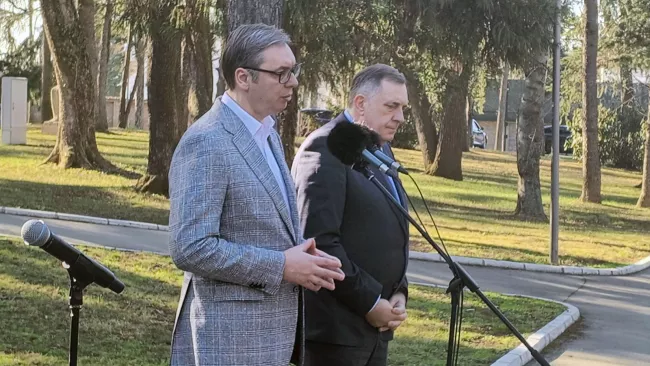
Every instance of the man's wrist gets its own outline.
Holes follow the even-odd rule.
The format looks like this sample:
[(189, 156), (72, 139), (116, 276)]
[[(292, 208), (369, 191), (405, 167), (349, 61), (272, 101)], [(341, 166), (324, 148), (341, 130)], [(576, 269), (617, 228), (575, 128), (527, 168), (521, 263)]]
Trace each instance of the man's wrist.
[(375, 303), (372, 308), (368, 311), (368, 313), (372, 312), (377, 305), (381, 299), (381, 295), (379, 295)]

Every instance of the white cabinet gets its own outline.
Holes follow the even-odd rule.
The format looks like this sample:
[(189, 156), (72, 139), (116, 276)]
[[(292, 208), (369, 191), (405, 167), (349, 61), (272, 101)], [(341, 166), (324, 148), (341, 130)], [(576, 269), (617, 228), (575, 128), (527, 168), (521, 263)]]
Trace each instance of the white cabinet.
[(28, 102), (27, 98), (28, 88), (28, 83), (26, 78), (20, 77), (2, 77), (2, 97), (0, 121), (2, 132), (2, 144), (26, 144), (28, 113)]

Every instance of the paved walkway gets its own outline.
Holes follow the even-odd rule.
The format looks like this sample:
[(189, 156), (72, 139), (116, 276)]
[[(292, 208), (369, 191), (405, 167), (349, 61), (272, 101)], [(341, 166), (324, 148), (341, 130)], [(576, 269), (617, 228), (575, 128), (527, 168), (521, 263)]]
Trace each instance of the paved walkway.
[[(573, 276), (480, 267), (464, 266), (483, 290), (541, 297), (567, 302), (580, 308), (582, 320), (544, 351), (544, 355), (552, 365), (563, 366), (650, 365), (650, 269), (633, 275), (620, 277), (598, 276)], [(52, 231), (72, 243), (83, 243), (128, 249), (167, 253), (167, 232), (45, 219)], [(451, 277), (446, 264), (410, 260), (408, 274), (410, 281), (446, 285)], [(19, 236), (22, 224), (30, 218), (0, 214), (0, 234)], [(538, 365), (534, 361), (528, 365)]]

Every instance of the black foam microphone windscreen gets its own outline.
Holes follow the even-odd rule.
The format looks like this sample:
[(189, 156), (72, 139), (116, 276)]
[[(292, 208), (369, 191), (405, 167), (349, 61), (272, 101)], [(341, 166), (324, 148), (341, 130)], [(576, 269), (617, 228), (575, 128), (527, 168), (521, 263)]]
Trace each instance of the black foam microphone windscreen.
[(334, 126), (327, 139), (327, 145), (332, 154), (340, 160), (344, 165), (351, 165), (362, 162), (362, 153), (364, 149), (370, 149), (374, 147), (379, 146), (380, 142), (378, 134), (364, 126), (355, 123), (341, 122)]

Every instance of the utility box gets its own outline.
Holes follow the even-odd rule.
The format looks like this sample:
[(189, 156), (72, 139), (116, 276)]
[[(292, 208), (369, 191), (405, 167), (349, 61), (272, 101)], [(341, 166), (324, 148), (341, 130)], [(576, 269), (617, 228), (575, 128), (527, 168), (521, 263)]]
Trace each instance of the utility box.
[(28, 115), (28, 82), (26, 78), (22, 77), (2, 77), (2, 94), (0, 120), (0, 124), (2, 131), (2, 144), (26, 144)]

